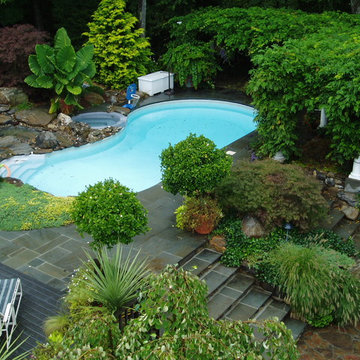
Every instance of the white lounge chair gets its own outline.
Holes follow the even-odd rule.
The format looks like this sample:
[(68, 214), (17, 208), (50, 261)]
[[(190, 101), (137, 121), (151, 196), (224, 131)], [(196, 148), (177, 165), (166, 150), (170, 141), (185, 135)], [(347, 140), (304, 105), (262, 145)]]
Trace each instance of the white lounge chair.
[(12, 279), (0, 279), (0, 321), (1, 335), (5, 334), (6, 338), (6, 344), (7, 348), (10, 346), (11, 338), (14, 329), (16, 325), (16, 320), (22, 296), (22, 287), (21, 282), (19, 278), (14, 278)]

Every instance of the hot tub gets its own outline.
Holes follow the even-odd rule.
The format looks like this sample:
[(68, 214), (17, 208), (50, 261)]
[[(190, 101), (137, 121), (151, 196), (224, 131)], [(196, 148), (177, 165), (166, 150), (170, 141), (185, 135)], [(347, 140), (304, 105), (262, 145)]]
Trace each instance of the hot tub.
[(115, 112), (89, 112), (87, 113), (83, 113), (73, 117), (72, 120), (76, 122), (81, 122), (85, 123), (89, 125), (93, 128), (100, 129), (111, 126), (118, 127), (125, 127), (127, 117), (125, 115)]

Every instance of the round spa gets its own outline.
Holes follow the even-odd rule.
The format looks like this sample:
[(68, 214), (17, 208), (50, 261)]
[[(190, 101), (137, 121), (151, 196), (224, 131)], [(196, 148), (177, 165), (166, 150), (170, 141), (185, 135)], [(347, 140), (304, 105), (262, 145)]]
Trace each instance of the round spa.
[(115, 112), (88, 112), (86, 113), (82, 113), (73, 117), (72, 116), (72, 120), (76, 122), (82, 122), (88, 124), (92, 128), (100, 129), (111, 126), (118, 127), (125, 127), (127, 117), (125, 115)]

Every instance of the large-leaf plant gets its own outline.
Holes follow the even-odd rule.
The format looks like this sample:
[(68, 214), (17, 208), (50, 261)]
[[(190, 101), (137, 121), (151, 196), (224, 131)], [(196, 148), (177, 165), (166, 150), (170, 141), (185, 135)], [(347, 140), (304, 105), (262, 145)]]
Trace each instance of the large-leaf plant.
[(24, 81), (31, 87), (50, 89), (54, 89), (56, 96), (51, 101), (50, 113), (56, 112), (60, 106), (60, 100), (63, 100), (66, 105), (72, 105), (81, 109), (81, 106), (78, 101), (78, 96), (82, 94), (83, 90), (83, 85), (85, 82), (90, 83), (96, 72), (95, 64), (92, 59), (94, 53), (94, 49), (93, 45), (86, 45), (76, 52), (66, 31), (64, 28), (60, 28), (57, 32), (54, 39), (54, 47), (44, 44), (35, 46), (36, 54), (30, 55), (28, 60), (30, 69), (34, 74), (27, 76)]

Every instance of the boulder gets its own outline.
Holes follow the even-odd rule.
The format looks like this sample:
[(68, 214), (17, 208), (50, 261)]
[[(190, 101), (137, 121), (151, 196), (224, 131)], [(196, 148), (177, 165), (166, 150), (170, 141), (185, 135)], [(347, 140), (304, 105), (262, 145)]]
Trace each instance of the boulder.
[(0, 148), (8, 148), (13, 145), (19, 142), (19, 139), (14, 136), (13, 136), (7, 135), (9, 136), (4, 136), (0, 137)]
[(216, 235), (211, 238), (209, 243), (210, 247), (214, 249), (216, 251), (221, 253), (225, 252), (226, 248), (226, 241), (224, 237)]
[(342, 207), (341, 210), (343, 212), (347, 219), (352, 220), (354, 220), (353, 221), (357, 219), (359, 215), (359, 209), (356, 208), (351, 206), (346, 205)]
[(357, 198), (357, 194), (355, 193), (344, 191), (340, 191), (337, 193), (337, 197), (342, 200), (348, 203), (350, 206), (355, 207), (357, 206), (358, 202)]
[(15, 118), (19, 121), (31, 126), (39, 126), (44, 127), (46, 126), (55, 118), (56, 114), (49, 114), (47, 108), (38, 107), (36, 108), (26, 110), (22, 110), (15, 113)]
[(61, 149), (69, 147), (74, 146), (75, 142), (71, 137), (69, 134), (58, 132), (56, 135), (56, 136), (58, 143), (59, 148), (61, 148)]
[(42, 149), (55, 149), (59, 144), (57, 138), (52, 132), (48, 131), (44, 131), (37, 136), (35, 142), (36, 146)]
[(27, 143), (17, 143), (9, 147), (13, 155), (26, 155), (30, 154), (35, 150)]
[(327, 177), (325, 180), (325, 184), (328, 186), (333, 187), (335, 186), (335, 182), (334, 178), (330, 177)]
[(112, 106), (109, 112), (117, 112), (122, 114), (126, 116), (130, 113), (130, 109), (119, 106)]
[(21, 89), (15, 88), (7, 88), (4, 87), (0, 88), (0, 104), (15, 106), (23, 103), (28, 102), (28, 97)]
[(57, 117), (57, 119), (58, 123), (62, 126), (65, 126), (69, 124), (73, 121), (71, 117), (68, 115), (61, 113), (59, 113)]
[(1, 104), (0, 107), (0, 113), (2, 112), (6, 112), (9, 111), (11, 107), (10, 106), (10, 105)]
[(10, 124), (12, 121), (13, 120), (11, 116), (3, 114), (0, 114), (0, 125), (3, 125)]
[(94, 92), (86, 92), (83, 96), (83, 100), (92, 105), (99, 105), (104, 103), (105, 101), (102, 95), (99, 94)]
[(264, 228), (261, 223), (257, 218), (250, 216), (246, 216), (243, 218), (242, 225), (242, 229), (245, 235), (249, 237), (253, 237), (257, 238), (262, 237), (266, 235)]

